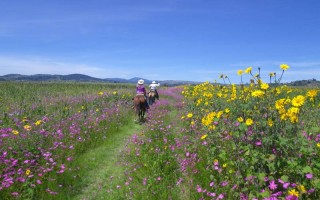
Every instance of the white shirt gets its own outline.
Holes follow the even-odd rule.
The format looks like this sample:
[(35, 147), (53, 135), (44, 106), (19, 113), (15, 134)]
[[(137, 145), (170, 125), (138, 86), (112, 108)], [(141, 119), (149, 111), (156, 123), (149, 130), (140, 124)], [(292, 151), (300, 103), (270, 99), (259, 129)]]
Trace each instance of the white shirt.
[(160, 83), (157, 84), (153, 83), (149, 85), (150, 89), (153, 90), (158, 89), (156, 88), (160, 86)]

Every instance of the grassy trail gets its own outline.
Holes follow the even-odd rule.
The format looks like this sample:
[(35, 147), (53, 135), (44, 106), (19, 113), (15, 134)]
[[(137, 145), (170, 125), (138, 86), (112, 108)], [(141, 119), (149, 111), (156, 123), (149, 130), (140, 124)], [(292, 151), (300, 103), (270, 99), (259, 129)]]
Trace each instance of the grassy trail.
[(111, 181), (111, 175), (113, 178), (113, 180), (120, 179), (124, 176), (124, 169), (117, 162), (122, 149), (125, 147), (126, 142), (131, 135), (140, 130), (142, 126), (134, 123), (132, 119), (131, 123), (121, 128), (119, 131), (108, 138), (108, 142), (105, 144), (86, 153), (78, 159), (83, 160), (81, 167), (79, 166), (81, 170), (85, 170), (80, 174), (86, 174), (82, 181), (85, 185), (80, 193), (74, 199), (84, 200), (95, 199), (104, 199), (107, 193), (108, 187)]
[[(108, 190), (116, 185), (123, 185), (123, 181), (125, 178), (125, 167), (119, 164), (120, 160), (120, 155), (122, 151), (126, 148), (126, 143), (131, 136), (138, 133), (143, 131), (144, 125), (141, 125), (134, 123), (133, 118), (130, 123), (122, 128), (116, 133), (112, 134), (107, 143), (103, 145), (88, 152), (81, 156), (80, 160), (83, 160), (82, 166), (78, 166), (84, 171), (80, 174), (86, 174), (86, 177), (83, 177), (83, 183), (86, 184), (82, 188), (81, 192), (76, 196), (71, 199), (76, 200), (89, 200), (93, 199), (97, 200), (108, 199), (129, 199), (124, 196), (124, 193), (115, 194), (114, 192), (109, 193)], [(176, 120), (177, 110), (173, 109), (169, 114), (167, 120)], [(166, 99), (170, 101), (172, 106), (174, 104), (174, 100), (167, 97)], [(152, 112), (151, 108), (148, 112)], [(114, 177), (111, 179), (110, 177)]]

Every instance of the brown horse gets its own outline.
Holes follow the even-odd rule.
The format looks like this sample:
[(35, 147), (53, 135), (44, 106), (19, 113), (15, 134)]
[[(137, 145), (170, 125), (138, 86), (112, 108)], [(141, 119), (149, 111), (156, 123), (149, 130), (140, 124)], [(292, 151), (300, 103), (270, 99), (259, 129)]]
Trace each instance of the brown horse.
[(155, 101), (156, 96), (156, 92), (153, 90), (151, 90), (148, 94), (148, 104), (151, 106)]
[(133, 98), (135, 111), (138, 118), (137, 121), (141, 123), (144, 122), (144, 117), (146, 110), (146, 104), (144, 95), (137, 95)]

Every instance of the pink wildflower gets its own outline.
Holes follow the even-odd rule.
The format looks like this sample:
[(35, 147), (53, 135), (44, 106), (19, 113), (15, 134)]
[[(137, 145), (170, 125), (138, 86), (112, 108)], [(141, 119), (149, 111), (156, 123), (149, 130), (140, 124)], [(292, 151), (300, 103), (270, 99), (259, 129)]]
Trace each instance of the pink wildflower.
[(288, 183), (284, 183), (283, 186), (286, 190), (289, 186), (290, 184), (291, 183), (286, 182)]
[(197, 192), (200, 193), (202, 192), (202, 190), (200, 186), (199, 185), (195, 186), (197, 187)]
[(307, 174), (306, 175), (307, 180), (308, 179), (312, 179), (313, 175), (314, 174), (309, 173)]
[(269, 185), (269, 187), (272, 191), (273, 190), (277, 189), (277, 184), (275, 184), (274, 180), (272, 180)]

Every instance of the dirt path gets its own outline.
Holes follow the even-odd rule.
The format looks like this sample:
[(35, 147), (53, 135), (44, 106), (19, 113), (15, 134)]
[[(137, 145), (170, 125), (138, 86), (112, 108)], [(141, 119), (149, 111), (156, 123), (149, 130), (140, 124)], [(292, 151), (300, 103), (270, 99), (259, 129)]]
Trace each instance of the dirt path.
[(74, 199), (84, 200), (99, 199), (105, 199), (108, 187), (112, 176), (114, 180), (115, 179), (121, 179), (124, 175), (124, 169), (117, 164), (118, 158), (128, 139), (133, 134), (137, 132), (142, 129), (142, 126), (134, 123), (132, 119), (132, 123), (128, 124), (127, 126), (123, 127), (116, 133), (111, 136), (106, 144), (97, 148), (93, 149), (81, 156), (81, 158), (87, 166), (78, 166), (83, 170), (85, 170), (86, 177), (83, 177), (83, 181), (85, 185), (80, 194), (77, 195)]

